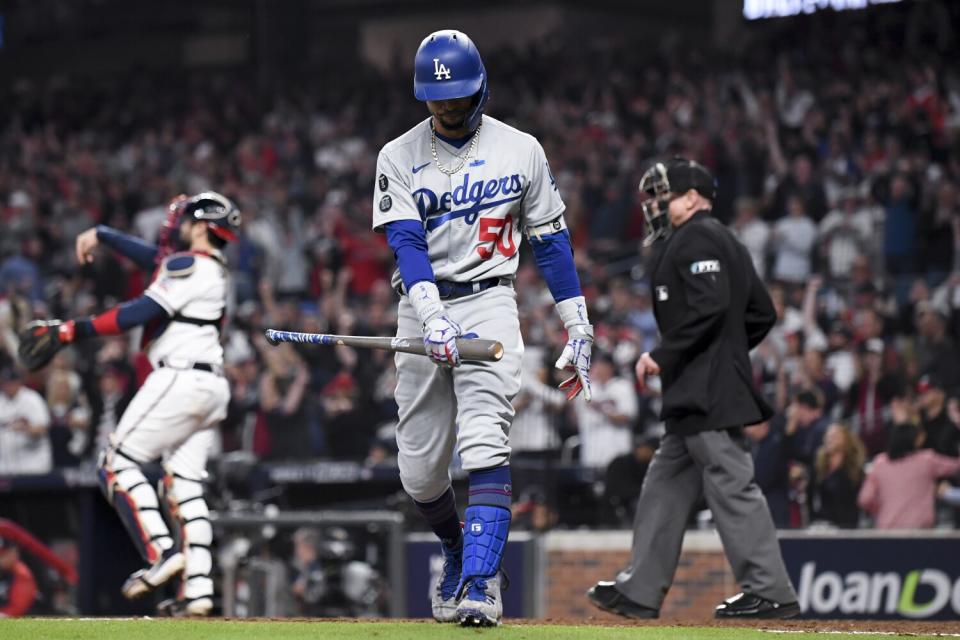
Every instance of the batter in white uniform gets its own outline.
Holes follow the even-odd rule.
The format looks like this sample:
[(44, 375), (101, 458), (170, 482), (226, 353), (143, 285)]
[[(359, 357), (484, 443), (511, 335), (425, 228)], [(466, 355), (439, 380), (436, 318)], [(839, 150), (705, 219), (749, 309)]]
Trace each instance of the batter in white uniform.
[[(414, 97), (426, 103), (431, 116), (381, 149), (373, 200), (373, 229), (385, 232), (399, 264), (392, 283), (401, 294), (397, 336), (422, 334), (430, 357), (397, 354), (399, 422), (397, 433), (401, 482), (440, 540), (446, 564), (432, 601), (434, 617), (440, 622), (457, 621), (465, 625), (498, 625), (502, 614), (499, 570), (509, 529), (511, 495), (508, 432), (514, 413), (511, 400), (519, 391), (523, 347), (513, 286), (522, 236), (527, 236), (570, 338), (556, 366), (575, 373), (564, 385), (571, 398), (581, 391), (590, 399), (589, 370), (593, 334), (574, 264), (560, 196), (543, 150), (536, 139), (482, 113), (488, 97), (487, 76), (475, 45), (463, 32), (449, 30), (432, 33), (420, 44), (415, 61)], [(455, 341), (458, 336), (500, 340), (506, 349), (502, 360), (495, 363), (461, 362)], [(469, 475), (470, 495), (462, 533), (448, 470), (455, 446)]]
[[(182, 196), (171, 203), (171, 230), (189, 251), (168, 254), (167, 248), (150, 245), (102, 225), (77, 236), (76, 253), (81, 263), (92, 260), (92, 252), (100, 243), (112, 247), (146, 270), (156, 270), (156, 276), (144, 295), (92, 318), (65, 321), (59, 327), (60, 341), (65, 344), (89, 337), (118, 334), (143, 324), (148, 358), (154, 368), (125, 411), (107, 449), (102, 452), (97, 475), (104, 493), (123, 521), (141, 555), (150, 566), (133, 574), (121, 589), (128, 599), (143, 596), (179, 574), (184, 578), (178, 598), (169, 604), (171, 612), (205, 616), (212, 609), (212, 531), (202, 483), (214, 434), (211, 428), (226, 416), (230, 392), (222, 370), (223, 352), (219, 339), (227, 297), (227, 269), (220, 249), (235, 238), (241, 215), (231, 201), (217, 193), (207, 192), (188, 198)], [(161, 458), (165, 474), (157, 492), (142, 473), (142, 465)], [(179, 530), (171, 533), (163, 519), (162, 508)]]

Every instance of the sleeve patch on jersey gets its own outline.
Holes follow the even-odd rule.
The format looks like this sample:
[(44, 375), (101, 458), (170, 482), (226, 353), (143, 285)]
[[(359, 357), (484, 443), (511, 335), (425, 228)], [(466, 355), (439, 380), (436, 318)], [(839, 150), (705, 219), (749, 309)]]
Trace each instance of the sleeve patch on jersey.
[(695, 275), (709, 273), (716, 273), (720, 272), (720, 260), (706, 260), (692, 263), (690, 267), (690, 272)]
[(196, 267), (196, 258), (192, 255), (177, 255), (167, 259), (164, 265), (164, 270), (167, 275), (173, 277), (185, 277), (193, 273)]
[(380, 174), (378, 178), (378, 186), (381, 192), (387, 191), (389, 184), (388, 177), (384, 174)]
[(551, 221), (538, 225), (527, 228), (527, 237), (530, 238), (535, 237), (539, 239), (542, 235), (547, 235), (561, 232), (567, 228), (564, 217), (560, 216)]
[(379, 202), (379, 208), (381, 212), (386, 212), (390, 210), (392, 206), (392, 200), (389, 195), (385, 195)]

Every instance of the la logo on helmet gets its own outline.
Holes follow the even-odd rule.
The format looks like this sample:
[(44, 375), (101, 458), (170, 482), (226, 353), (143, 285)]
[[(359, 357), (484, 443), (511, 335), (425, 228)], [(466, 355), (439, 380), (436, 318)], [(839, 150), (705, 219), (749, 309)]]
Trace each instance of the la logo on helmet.
[(451, 74), (448, 68), (443, 65), (438, 58), (434, 58), (433, 60), (435, 64), (435, 69), (434, 73), (437, 80), (443, 79), (447, 80), (451, 80)]

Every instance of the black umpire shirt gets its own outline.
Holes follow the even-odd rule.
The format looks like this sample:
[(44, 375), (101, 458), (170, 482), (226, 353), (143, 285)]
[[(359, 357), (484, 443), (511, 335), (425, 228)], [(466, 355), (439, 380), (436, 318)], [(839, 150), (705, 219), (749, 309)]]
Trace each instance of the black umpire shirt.
[(748, 352), (761, 341), (775, 323), (776, 315), (772, 300), (756, 272), (749, 254), (728, 229), (705, 211), (699, 211), (655, 246), (651, 284), (654, 310), (661, 336), (659, 345), (650, 355), (660, 367), (663, 398), (661, 417), (668, 433), (685, 435), (758, 423), (772, 416), (774, 412), (754, 388)]

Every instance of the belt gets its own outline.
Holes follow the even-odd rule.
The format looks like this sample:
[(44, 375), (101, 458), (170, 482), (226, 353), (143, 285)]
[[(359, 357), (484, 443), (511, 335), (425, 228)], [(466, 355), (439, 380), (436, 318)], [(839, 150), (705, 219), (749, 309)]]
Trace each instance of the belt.
[(158, 368), (169, 368), (181, 370), (187, 369), (191, 369), (209, 372), (219, 376), (223, 376), (223, 366), (216, 364), (204, 363), (200, 362), (190, 363), (185, 363), (185, 366), (175, 366), (162, 360), (158, 362)]
[[(446, 280), (441, 280), (436, 282), (440, 298), (445, 300), (454, 299), (476, 294), (487, 290), (496, 286), (506, 286), (512, 288), (513, 284), (509, 278), (492, 277), (487, 279), (471, 282), (457, 282)], [(402, 284), (397, 287), (397, 291), (402, 297), (406, 293)]]

